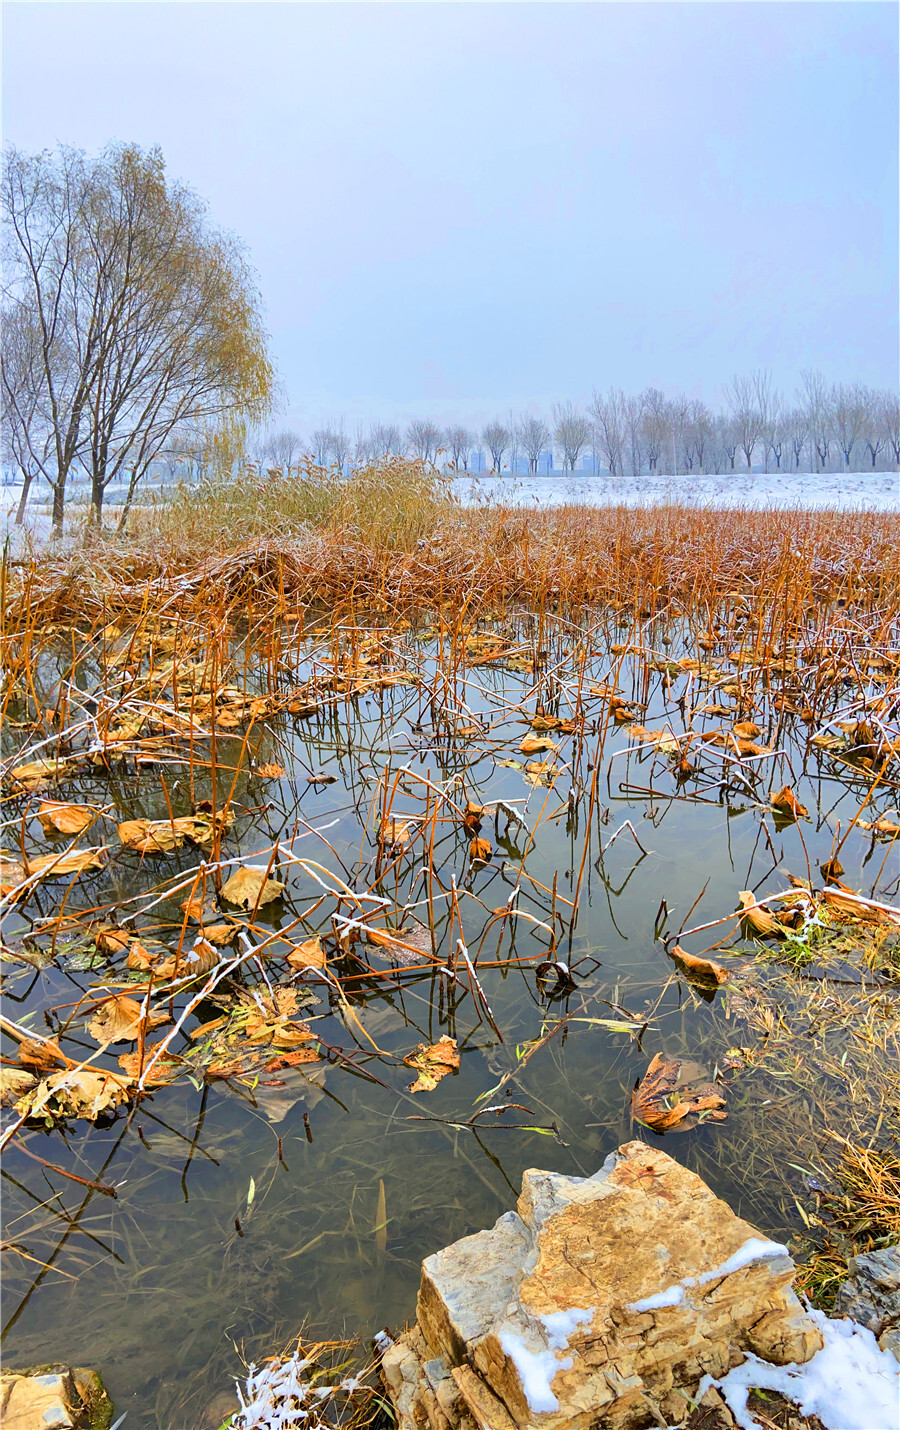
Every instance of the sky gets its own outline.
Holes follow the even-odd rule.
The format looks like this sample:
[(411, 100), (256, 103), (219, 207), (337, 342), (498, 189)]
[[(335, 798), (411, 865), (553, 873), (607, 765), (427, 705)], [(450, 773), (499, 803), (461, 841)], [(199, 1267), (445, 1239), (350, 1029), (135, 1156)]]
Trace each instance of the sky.
[(894, 387), (898, 380), (898, 7), (894, 3), (743, 0), (739, 3), (568, 3), (26, 3), (4, 3), (3, 126), (4, 140), (30, 151), (65, 142), (94, 152), (113, 139), (163, 148), (169, 171), (205, 196), (213, 221), (244, 239), (257, 272), (283, 395), (283, 419), (303, 432), (332, 419), (402, 421), (417, 416), (479, 424), (508, 410), (547, 413), (557, 399), (586, 403), (594, 389), (658, 387), (718, 402), (732, 375), (763, 366), (789, 395), (804, 368), (820, 369), (828, 379)]

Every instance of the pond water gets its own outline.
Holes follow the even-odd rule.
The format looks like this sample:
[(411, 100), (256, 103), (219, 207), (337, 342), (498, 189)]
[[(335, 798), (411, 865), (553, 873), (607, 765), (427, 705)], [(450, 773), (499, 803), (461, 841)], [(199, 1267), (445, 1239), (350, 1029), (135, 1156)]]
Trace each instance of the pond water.
[[(693, 1060), (711, 1077), (734, 1041), (747, 1041), (723, 992), (703, 994), (678, 975), (657, 934), (719, 918), (736, 908), (739, 890), (769, 894), (829, 856), (838, 822), (853, 819), (870, 783), (808, 742), (808, 726), (777, 714), (763, 691), (754, 716), (775, 753), (748, 759), (723, 783), (723, 763), (711, 754), (688, 780), (677, 781), (666, 753), (634, 741), (627, 724), (607, 730), (592, 804), (591, 769), (607, 702), (589, 694), (592, 682), (613, 680), (626, 698), (640, 701), (643, 726), (682, 729), (686, 679), (609, 649), (609, 633), (578, 641), (563, 621), (546, 633), (537, 671), (501, 661), (466, 669), (437, 661), (434, 638), (408, 633), (393, 645), (391, 661), (425, 683), (389, 685), (325, 705), (311, 717), (279, 713), (253, 732), (252, 759), (282, 765), (280, 778), (232, 772), (246, 732), (220, 733), (217, 803), (231, 797), (238, 816), (223, 843), (223, 858), (266, 863), (275, 840), (284, 896), (258, 912), (254, 939), (287, 926), (325, 896), (301, 934), (319, 930), (331, 955), (337, 901), (315, 879), (373, 893), (427, 924), (431, 896), (436, 950), (450, 974), (427, 962), (397, 971), (386, 953), (362, 943), (328, 966), (341, 974), (343, 998), (314, 975), (294, 980), (315, 1036), (344, 1057), (263, 1075), (257, 1085), (181, 1078), (105, 1126), (83, 1121), (12, 1143), (5, 1160), (5, 1236), (37, 1260), (9, 1256), (5, 1284), (5, 1357), (10, 1366), (57, 1360), (99, 1366), (128, 1430), (216, 1426), (240, 1355), (263, 1356), (304, 1327), (316, 1337), (362, 1334), (412, 1318), (422, 1256), (491, 1222), (515, 1204), (522, 1171), (530, 1165), (590, 1175), (620, 1141), (655, 1135), (630, 1119), (630, 1093), (656, 1052)], [(776, 1239), (802, 1232), (810, 1163), (824, 1120), (787, 1082), (777, 1109), (770, 1080), (745, 1075), (727, 1093), (729, 1118), (662, 1139), (666, 1150), (702, 1174), (743, 1215)], [(7, 1016), (47, 1033), (43, 1013), (121, 979), (76, 936), (44, 967), (6, 963)], [(82, 772), (64, 785), (65, 800), (100, 803), (117, 819), (189, 813), (188, 776), (174, 758), (167, 764)], [(74, 883), (67, 912), (131, 900), (197, 863), (197, 850), (145, 857), (120, 849), (110, 824), (111, 863)], [(391, 815), (421, 828), (435, 786), (487, 807), (481, 829), (493, 856), (473, 864), (468, 836), (447, 806), (435, 827), (431, 878), (420, 837), (379, 864), (379, 808), (396, 779)], [(858, 829), (840, 852), (848, 886), (881, 897), (899, 869)], [(429, 1092), (411, 1095), (406, 1054), (445, 1035), (457, 1039), (461, 1066)], [(584, 737), (556, 732), (557, 753), (522, 754), (541, 679), (545, 709), (567, 719), (584, 695)], [(181, 923), (183, 890), (148, 909), (150, 899), (128, 905), (142, 940), (170, 942)], [(14, 946), (38, 915), (56, 913), (67, 880), (48, 885), (6, 931)], [(573, 984), (556, 992), (535, 979), (553, 927)], [(764, 1145), (768, 1115), (809, 1125), (788, 1171), (783, 1141)], [(767, 793), (790, 783), (811, 819), (776, 826)], [(45, 1171), (27, 1150), (85, 1179), (118, 1186), (115, 1200)], [(290, 977), (273, 943), (263, 972), (248, 964), (247, 986)], [(314, 647), (299, 644), (288, 659), (294, 679), (309, 676)], [(62, 1042), (76, 1059), (97, 1049), (80, 1024)], [(681, 649), (679, 633), (646, 632), (664, 660)], [(551, 788), (523, 768), (532, 759), (549, 759), (559, 775)], [(481, 999), (458, 952), (459, 933), (478, 965)], [(46, 850), (48, 843), (33, 818), (21, 825), (28, 848)], [(727, 942), (713, 957), (747, 963), (748, 944)], [(733, 924), (691, 940), (696, 951), (733, 932)], [(211, 793), (199, 766), (191, 775), (195, 800)], [(202, 1004), (186, 1028), (217, 1016), (218, 1007)], [(714, 699), (690, 677), (689, 705)], [(99, 1060), (115, 1069), (124, 1043)], [(892, 804), (879, 790), (872, 809)], [(527, 632), (509, 638), (528, 650)]]

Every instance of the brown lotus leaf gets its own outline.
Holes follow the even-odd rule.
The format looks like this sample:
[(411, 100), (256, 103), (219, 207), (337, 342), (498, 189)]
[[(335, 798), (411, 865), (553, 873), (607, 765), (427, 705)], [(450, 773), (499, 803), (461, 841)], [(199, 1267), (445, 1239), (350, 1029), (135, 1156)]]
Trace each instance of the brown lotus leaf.
[(618, 707), (612, 708), (612, 712), (614, 721), (619, 724), (625, 724), (633, 722), (637, 719), (636, 713), (623, 705)]
[(101, 952), (108, 955), (113, 955), (124, 952), (129, 946), (132, 937), (126, 930), (111, 926), (105, 926), (96, 930), (94, 936), (96, 948)]
[(661, 752), (672, 754), (679, 752), (679, 741), (670, 730), (652, 730), (638, 724), (633, 724), (629, 732), (630, 738), (646, 743), (654, 744)]
[(199, 931), (201, 938), (215, 947), (221, 947), (231, 943), (240, 931), (242, 924), (233, 922), (223, 922), (209, 925), (203, 925)]
[(782, 695), (774, 696), (772, 703), (774, 709), (782, 713), (791, 714), (802, 714), (801, 708), (789, 698)]
[(444, 1035), (433, 1046), (421, 1043), (409, 1054), (404, 1057), (404, 1063), (419, 1073), (416, 1081), (408, 1087), (410, 1093), (433, 1090), (441, 1079), (449, 1073), (459, 1068), (460, 1060), (456, 1039)]
[(23, 1067), (42, 1073), (67, 1065), (69, 1061), (62, 1053), (57, 1044), (51, 1040), (42, 1040), (26, 1038), (20, 1043), (18, 1053), (19, 1061)]
[(481, 821), (484, 814), (484, 808), (470, 800), (467, 800), (463, 817), (463, 824), (466, 831), (471, 834), (475, 834), (480, 826)]
[(719, 963), (689, 953), (676, 943), (670, 951), (670, 955), (683, 968), (689, 979), (695, 979), (699, 982), (720, 985), (727, 981), (730, 976), (729, 971)]
[(188, 836), (181, 819), (152, 821), (147, 819), (136, 819), (118, 824), (118, 835), (123, 845), (127, 848), (143, 854), (169, 853), (179, 849), (183, 846)]
[(53, 830), (66, 834), (78, 834), (88, 827), (97, 819), (99, 811), (89, 806), (50, 801), (42, 801), (36, 814), (46, 832)]
[(43, 788), (49, 780), (62, 778), (68, 771), (67, 762), (53, 759), (39, 759), (15, 767), (10, 772), (10, 779), (20, 790), (33, 791)]
[[(846, 918), (865, 923), (871, 923), (887, 926), (896, 926), (900, 921), (900, 910), (895, 916), (886, 910), (870, 906), (850, 896), (854, 892), (842, 884), (839, 888), (829, 887), (822, 891), (822, 900), (829, 908)], [(842, 895), (841, 889), (846, 890)]]
[(249, 910), (260, 907), (273, 901), (280, 897), (284, 889), (284, 882), (267, 876), (266, 866), (244, 865), (235, 870), (223, 886), (221, 892), (221, 897), (226, 901)]
[(135, 940), (130, 946), (125, 965), (130, 969), (141, 971), (146, 971), (152, 967), (157, 960), (144, 947), (139, 941)]
[(778, 936), (781, 931), (773, 915), (767, 908), (758, 906), (754, 894), (750, 891), (740, 891), (739, 897), (742, 913), (742, 922), (745, 932), (759, 937)]
[(590, 687), (589, 691), (590, 695), (598, 698), (602, 698), (610, 701), (614, 698), (618, 698), (617, 693), (614, 687), (607, 684), (599, 683), (593, 683)]
[(163, 1086), (173, 1081), (183, 1069), (183, 1059), (166, 1050), (153, 1062), (156, 1051), (162, 1044), (150, 1046), (145, 1046), (142, 1058), (140, 1048), (118, 1057), (118, 1063), (125, 1073), (136, 1081), (144, 1076), (144, 1085), (150, 1087)]
[(882, 837), (892, 837), (900, 835), (900, 812), (890, 811), (874, 821), (870, 822), (859, 820), (858, 826)]
[[(631, 1106), (631, 1117), (659, 1133), (684, 1125), (693, 1126), (700, 1120), (726, 1120), (727, 1114), (721, 1110), (725, 1105), (725, 1098), (711, 1086), (705, 1086), (682, 1096), (681, 1062), (668, 1060), (658, 1053), (653, 1059), (639, 1085), (632, 1095)], [(698, 1119), (692, 1115), (698, 1113), (708, 1115)]]
[(33, 1117), (54, 1114), (61, 1117), (75, 1116), (95, 1120), (101, 1113), (112, 1110), (127, 1099), (132, 1085), (132, 1080), (109, 1071), (88, 1067), (57, 1072), (44, 1079), (36, 1088), (22, 1097), (16, 1105), (18, 1111)]
[(526, 735), (519, 744), (519, 751), (524, 754), (535, 754), (544, 751), (556, 750), (557, 746), (549, 737), (540, 735)]
[(131, 1041), (139, 1037), (143, 1027), (146, 1032), (169, 1021), (167, 1013), (151, 1011), (145, 1015), (141, 1002), (123, 994), (108, 999), (95, 1010), (87, 1025), (89, 1034), (100, 1044), (121, 1041)]
[(326, 966), (326, 956), (319, 936), (313, 936), (295, 947), (287, 956), (287, 963), (294, 969), (310, 968), (321, 969)]
[(27, 1093), (33, 1090), (37, 1084), (37, 1080), (31, 1072), (21, 1068), (2, 1066), (0, 1070), (0, 1107), (10, 1107)]
[(20, 859), (4, 851), (0, 855), (0, 897), (11, 893), (26, 881), (28, 873)]
[(103, 867), (107, 861), (108, 854), (105, 846), (81, 850), (72, 849), (60, 855), (51, 854), (28, 860), (29, 874), (43, 873), (48, 877), (61, 877), (84, 872)]
[(761, 727), (752, 721), (742, 721), (735, 724), (732, 728), (732, 734), (739, 740), (753, 740), (762, 733)]
[(379, 841), (385, 850), (394, 853), (401, 852), (408, 848), (412, 838), (409, 824), (398, 818), (386, 817), (382, 821), (379, 831)]
[(470, 847), (470, 857), (474, 860), (485, 862), (491, 858), (492, 854), (492, 847), (489, 840), (476, 837), (471, 840)]
[(182, 948), (180, 954), (175, 953), (153, 965), (155, 974), (161, 979), (178, 978), (192, 978), (204, 975), (222, 960), (217, 948), (199, 935), (191, 949)]
[(535, 785), (539, 784), (550, 785), (555, 777), (556, 770), (552, 760), (529, 761), (525, 767), (526, 780)]
[(553, 716), (548, 716), (538, 711), (530, 721), (531, 728), (538, 733), (553, 731), (569, 734), (574, 732), (576, 728), (576, 722), (571, 719), (564, 719)]
[(794, 821), (808, 817), (808, 810), (799, 801), (789, 786), (785, 785), (780, 792), (770, 794), (770, 802), (773, 807), (783, 819)]
[(277, 779), (283, 777), (285, 773), (285, 768), (276, 762), (268, 762), (255, 767), (253, 773), (258, 777), (264, 779)]
[(211, 906), (203, 904), (204, 902), (198, 895), (194, 894), (180, 903), (180, 908), (192, 922), (202, 923)]
[(825, 861), (820, 864), (820, 871), (824, 879), (829, 882), (839, 879), (845, 871), (838, 858), (834, 857)]

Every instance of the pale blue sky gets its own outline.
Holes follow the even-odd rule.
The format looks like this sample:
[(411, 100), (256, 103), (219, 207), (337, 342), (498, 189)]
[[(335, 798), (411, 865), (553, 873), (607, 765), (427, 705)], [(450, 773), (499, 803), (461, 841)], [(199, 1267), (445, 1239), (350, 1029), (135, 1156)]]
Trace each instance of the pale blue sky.
[(545, 409), (557, 398), (586, 399), (594, 386), (682, 388), (715, 403), (733, 371), (765, 366), (790, 391), (803, 367), (819, 367), (830, 379), (894, 385), (898, 366), (898, 9), (894, 3), (757, 3), (433, 4), (6, 3), (4, 7), (4, 138), (28, 149), (64, 141), (95, 150), (112, 138), (162, 146), (171, 170), (208, 198), (214, 218), (246, 239), (259, 274), (274, 351), (295, 422), (301, 429), (333, 415), (483, 419), (511, 407)]

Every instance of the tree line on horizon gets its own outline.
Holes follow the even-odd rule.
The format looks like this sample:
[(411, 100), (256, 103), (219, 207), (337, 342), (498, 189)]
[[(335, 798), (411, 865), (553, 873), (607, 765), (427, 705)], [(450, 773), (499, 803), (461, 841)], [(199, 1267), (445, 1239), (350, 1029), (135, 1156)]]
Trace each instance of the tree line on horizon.
[(651, 475), (707, 475), (761, 469), (771, 473), (861, 471), (900, 467), (900, 396), (888, 390), (875, 390), (858, 383), (829, 384), (820, 372), (806, 370), (790, 401), (777, 391), (765, 369), (743, 376), (737, 375), (724, 388), (724, 406), (716, 413), (704, 402), (681, 394), (669, 398), (656, 386), (632, 395), (612, 386), (606, 393), (596, 392), (583, 410), (570, 402), (554, 404), (549, 417), (511, 413), (477, 428), (416, 418), (405, 427), (377, 422), (357, 425), (351, 434), (344, 419), (314, 429), (306, 440), (291, 427), (258, 432), (250, 444), (250, 456), (261, 466), (287, 470), (304, 461), (347, 469), (392, 456), (407, 456), (462, 473), (470, 472), (474, 453), (492, 473), (574, 472), (588, 453), (592, 469), (613, 477)]

